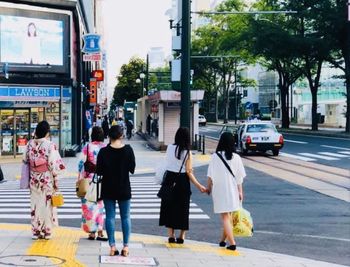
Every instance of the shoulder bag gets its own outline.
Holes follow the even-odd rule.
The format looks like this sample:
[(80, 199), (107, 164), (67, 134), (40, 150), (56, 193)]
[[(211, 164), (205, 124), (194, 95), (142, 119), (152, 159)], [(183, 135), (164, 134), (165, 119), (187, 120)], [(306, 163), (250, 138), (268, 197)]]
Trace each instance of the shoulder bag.
[(235, 176), (232, 171), (230, 167), (226, 161), (220, 153), (216, 152), (217, 155), (222, 161), (233, 177), (235, 177)]
[[(168, 184), (164, 182), (165, 179), (167, 175), (167, 171), (165, 171), (162, 184), (160, 189), (158, 193), (157, 192), (157, 196), (163, 200), (165, 200), (170, 201), (174, 199), (174, 189), (176, 185), (176, 181), (175, 181), (172, 183)], [(177, 175), (180, 175), (181, 172), (184, 164), (186, 161), (189, 152), (188, 150), (185, 156), (180, 169)]]
[(84, 163), (84, 170), (89, 173), (95, 173), (96, 169), (96, 164), (95, 164), (89, 160), (89, 143), (87, 146), (87, 157), (85, 162)]

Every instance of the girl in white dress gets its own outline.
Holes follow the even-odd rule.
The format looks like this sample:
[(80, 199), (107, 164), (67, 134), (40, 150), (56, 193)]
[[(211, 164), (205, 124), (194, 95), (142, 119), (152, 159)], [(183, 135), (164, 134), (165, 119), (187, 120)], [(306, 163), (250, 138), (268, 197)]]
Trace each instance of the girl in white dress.
[[(223, 235), (219, 245), (223, 247), (226, 246), (226, 240), (227, 238), (230, 244), (226, 249), (235, 250), (236, 248), (236, 244), (233, 235), (231, 220), (231, 212), (239, 210), (241, 201), (243, 200), (243, 188), (242, 186), (243, 180), (246, 175), (242, 161), (239, 155), (234, 153), (234, 136), (228, 132), (224, 132), (221, 136), (215, 154), (212, 155), (208, 169), (208, 185), (207, 192), (212, 194), (214, 213), (220, 213), (223, 226)], [(224, 162), (226, 162), (228, 166), (226, 166)]]

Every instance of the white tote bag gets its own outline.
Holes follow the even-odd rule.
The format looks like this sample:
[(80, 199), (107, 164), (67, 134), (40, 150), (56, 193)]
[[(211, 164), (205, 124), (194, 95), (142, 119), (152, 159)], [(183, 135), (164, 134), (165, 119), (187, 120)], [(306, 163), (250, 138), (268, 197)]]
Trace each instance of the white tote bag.
[(95, 174), (92, 180), (89, 184), (89, 186), (87, 191), (85, 197), (86, 200), (92, 202), (96, 202), (100, 200), (101, 198), (101, 178), (99, 177)]

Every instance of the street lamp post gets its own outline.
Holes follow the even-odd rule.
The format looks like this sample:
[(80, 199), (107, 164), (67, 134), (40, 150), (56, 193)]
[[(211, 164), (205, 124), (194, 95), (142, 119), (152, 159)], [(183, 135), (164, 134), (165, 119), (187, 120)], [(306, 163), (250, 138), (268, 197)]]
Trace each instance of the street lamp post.
[(145, 90), (144, 85), (144, 80), (146, 76), (144, 73), (140, 73), (139, 77), (141, 78), (137, 78), (135, 82), (138, 84), (140, 84), (141, 88), (141, 97), (145, 96), (144, 95)]

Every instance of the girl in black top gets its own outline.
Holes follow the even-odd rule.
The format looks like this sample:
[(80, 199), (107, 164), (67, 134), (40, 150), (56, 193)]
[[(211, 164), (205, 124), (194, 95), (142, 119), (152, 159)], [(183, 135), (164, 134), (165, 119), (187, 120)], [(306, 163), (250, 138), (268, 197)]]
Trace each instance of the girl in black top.
[(109, 132), (110, 144), (104, 148), (101, 149), (97, 158), (97, 174), (103, 176), (102, 181), (102, 189), (101, 196), (104, 202), (106, 213), (106, 227), (110, 248), (110, 256), (118, 255), (119, 253), (115, 246), (115, 239), (114, 235), (115, 231), (115, 216), (116, 200), (118, 203), (121, 219), (123, 236), (123, 248), (121, 252), (121, 256), (128, 256), (129, 252), (128, 247), (131, 229), (130, 209), (131, 189), (129, 175), (129, 173), (134, 173), (135, 169), (135, 158), (133, 150), (130, 145), (122, 144), (123, 130), (120, 126), (116, 125), (111, 127)]

